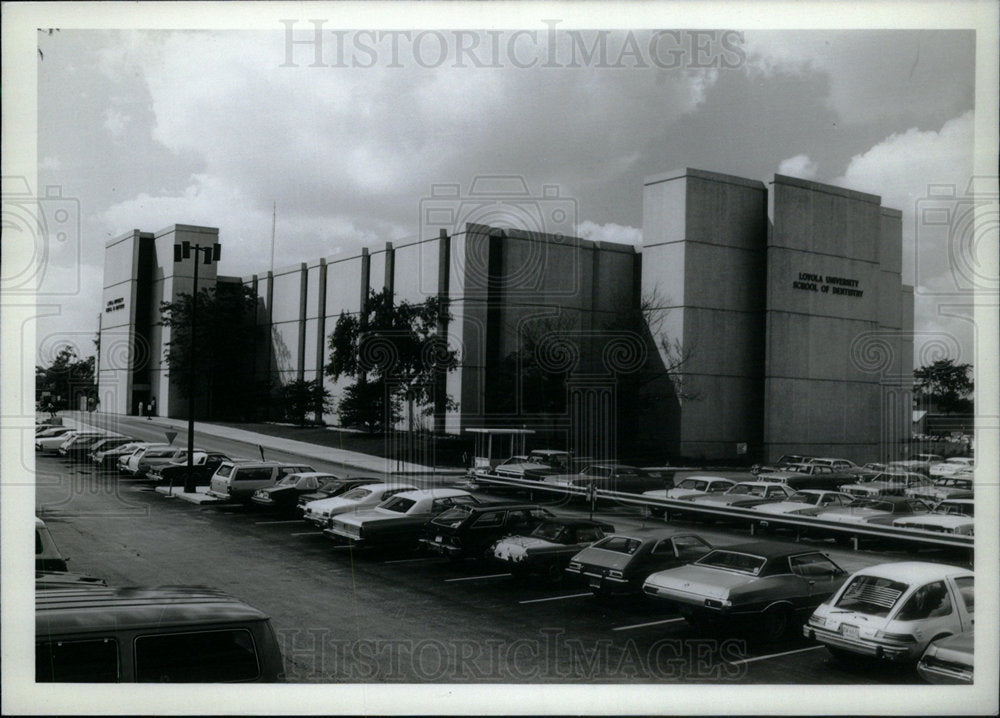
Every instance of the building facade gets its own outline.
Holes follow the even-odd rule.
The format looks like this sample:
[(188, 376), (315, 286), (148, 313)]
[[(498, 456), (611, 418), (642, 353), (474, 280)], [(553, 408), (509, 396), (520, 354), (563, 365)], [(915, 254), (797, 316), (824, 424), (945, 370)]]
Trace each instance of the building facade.
[[(370, 291), (391, 290), (396, 301), (421, 302), (435, 295), (446, 302), (449, 318), (438, 329), (459, 356), (458, 366), (443, 377), (424, 428), (455, 434), (482, 426), (529, 428), (583, 455), (605, 458), (643, 454), (647, 460), (769, 458), (789, 452), (870, 460), (909, 434), (913, 304), (912, 288), (901, 284), (901, 214), (881, 206), (878, 196), (778, 175), (767, 184), (692, 168), (647, 178), (644, 187), (643, 247), (468, 222), (459, 228), (442, 225), (438, 235), (317, 259), (241, 278), (216, 277), (214, 264), (202, 266), (198, 282), (241, 281), (257, 299), (257, 346), (252, 348), (252, 376), (280, 385), (296, 379), (322, 380), (336, 399), (351, 379), (335, 382), (324, 374), (329, 337), (341, 313), (361, 313)], [(193, 262), (173, 264), (172, 245), (185, 239), (203, 244), (219, 241), (216, 229), (178, 225), (154, 234), (135, 230), (107, 243), (99, 377), (102, 410), (135, 414), (138, 403), (156, 395), (160, 414), (182, 417), (187, 409), (162, 362), (166, 330), (157, 324), (159, 305), (191, 290)], [(336, 424), (336, 413), (319, 418)]]

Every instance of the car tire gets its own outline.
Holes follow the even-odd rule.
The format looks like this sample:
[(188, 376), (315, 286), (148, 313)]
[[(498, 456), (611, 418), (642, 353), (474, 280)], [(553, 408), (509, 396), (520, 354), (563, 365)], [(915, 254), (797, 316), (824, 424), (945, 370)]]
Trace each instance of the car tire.
[(787, 606), (773, 606), (764, 611), (759, 626), (760, 638), (766, 641), (777, 641), (789, 634), (795, 623), (793, 611)]
[(543, 574), (546, 582), (552, 585), (561, 583), (564, 577), (564, 571), (558, 563), (552, 563), (545, 567)]

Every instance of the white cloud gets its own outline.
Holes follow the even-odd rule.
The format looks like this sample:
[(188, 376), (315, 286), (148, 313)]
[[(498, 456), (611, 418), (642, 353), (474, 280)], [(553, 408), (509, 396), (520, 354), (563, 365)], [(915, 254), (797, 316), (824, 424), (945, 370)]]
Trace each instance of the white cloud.
[(805, 179), (813, 179), (817, 176), (818, 169), (817, 165), (806, 154), (800, 154), (795, 156), (781, 161), (778, 170), (779, 174)]
[(577, 232), (579, 237), (594, 241), (604, 241), (632, 245), (638, 248), (642, 243), (642, 230), (638, 228), (611, 223), (601, 225), (589, 220), (585, 220), (578, 225)]

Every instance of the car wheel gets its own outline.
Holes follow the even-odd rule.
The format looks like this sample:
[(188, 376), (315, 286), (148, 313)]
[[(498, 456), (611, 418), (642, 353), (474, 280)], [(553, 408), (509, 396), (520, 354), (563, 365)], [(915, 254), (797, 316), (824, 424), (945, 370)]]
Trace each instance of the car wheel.
[(774, 606), (766, 610), (763, 615), (760, 625), (760, 630), (761, 638), (768, 641), (777, 641), (789, 633), (794, 623), (794, 619), (792, 611), (786, 606)]
[(547, 566), (544, 571), (544, 576), (546, 581), (551, 584), (560, 584), (564, 577), (564, 572), (561, 566), (559, 566), (556, 562)]

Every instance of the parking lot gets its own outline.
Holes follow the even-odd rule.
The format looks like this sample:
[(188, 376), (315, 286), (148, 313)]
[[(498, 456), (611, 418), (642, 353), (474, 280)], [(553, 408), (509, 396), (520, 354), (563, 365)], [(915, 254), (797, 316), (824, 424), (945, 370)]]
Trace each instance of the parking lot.
[[(373, 551), (336, 544), (301, 519), (235, 504), (196, 505), (157, 493), (144, 482), (96, 472), (91, 466), (47, 455), (38, 457), (36, 507), (74, 571), (104, 577), (113, 585), (208, 585), (225, 591), (270, 614), (284, 655), (287, 680), (294, 682), (591, 683), (785, 683), (874, 684), (922, 682), (911, 669), (839, 666), (823, 648), (796, 636), (768, 644), (709, 628), (694, 629), (678, 615), (646, 597), (595, 598), (583, 584), (518, 581), (487, 561), (457, 561), (405, 551)], [(623, 530), (670, 526), (659, 520), (644, 518), (636, 508), (604, 506), (597, 516)], [(906, 557), (901, 553), (851, 552), (817, 541), (846, 570)], [(747, 532), (693, 523), (676, 523), (718, 546), (747, 541)], [(197, 444), (241, 456), (255, 456), (256, 445), (199, 435)], [(117, 429), (141, 438), (162, 439), (162, 428), (139, 421), (128, 421)], [(269, 450), (268, 457), (313, 464), (317, 469), (343, 472), (342, 467)], [(559, 505), (555, 513), (586, 516), (585, 507)], [(407, 478), (418, 485), (454, 483), (457, 479)]]

